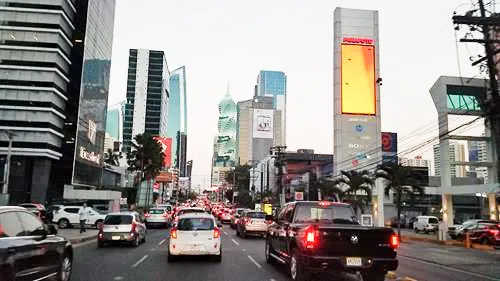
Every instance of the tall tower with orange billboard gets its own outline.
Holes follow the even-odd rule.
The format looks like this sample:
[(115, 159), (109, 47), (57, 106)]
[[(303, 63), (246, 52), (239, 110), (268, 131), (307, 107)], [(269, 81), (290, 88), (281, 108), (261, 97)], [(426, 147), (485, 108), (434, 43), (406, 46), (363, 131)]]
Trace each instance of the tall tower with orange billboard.
[(334, 175), (339, 175), (340, 171), (359, 170), (373, 170), (381, 161), (381, 140), (380, 89), (381, 80), (379, 74), (379, 44), (378, 11), (340, 8), (336, 8), (334, 14)]

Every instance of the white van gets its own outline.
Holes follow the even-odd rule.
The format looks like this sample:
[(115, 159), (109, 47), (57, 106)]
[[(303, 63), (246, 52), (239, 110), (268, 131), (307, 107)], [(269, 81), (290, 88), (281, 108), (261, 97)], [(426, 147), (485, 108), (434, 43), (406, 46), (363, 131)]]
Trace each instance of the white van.
[(416, 221), (415, 221), (413, 226), (416, 233), (421, 232), (429, 233), (430, 232), (436, 232), (438, 229), (439, 220), (437, 217), (433, 216), (418, 216)]

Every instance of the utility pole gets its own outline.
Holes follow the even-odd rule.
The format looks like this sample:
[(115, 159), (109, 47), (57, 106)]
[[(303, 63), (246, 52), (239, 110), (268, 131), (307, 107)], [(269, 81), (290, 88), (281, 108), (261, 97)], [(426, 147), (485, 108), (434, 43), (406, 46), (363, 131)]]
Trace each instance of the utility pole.
[(278, 177), (277, 181), (278, 185), (278, 194), (280, 205), (281, 206), (283, 206), (285, 202), (285, 190), (283, 182), (283, 169), (286, 165), (286, 162), (284, 157), (284, 153), (286, 149), (286, 146), (275, 146), (270, 148), (270, 152), (273, 158), (275, 158), (275, 165), (278, 169)]
[(459, 29), (458, 25), (468, 25), (471, 31), (480, 30), (483, 38), (477, 39), (463, 38), (459, 42), (472, 42), (484, 44), (486, 56), (472, 63), (473, 67), (486, 61), (488, 71), (490, 88), (490, 94), (487, 93), (483, 105), (485, 117), (492, 133), (492, 137), (496, 153), (496, 160), (497, 182), (500, 182), (500, 100), (497, 77), (497, 70), (495, 56), (500, 53), (500, 47), (497, 47), (493, 44), (500, 44), (500, 40), (498, 39), (496, 34), (497, 30), (500, 26), (500, 15), (495, 13), (487, 16), (485, 6), (483, 0), (478, 0), (480, 16), (473, 16), (477, 9), (467, 12), (465, 16), (453, 16), (453, 23), (457, 25), (456, 29)]

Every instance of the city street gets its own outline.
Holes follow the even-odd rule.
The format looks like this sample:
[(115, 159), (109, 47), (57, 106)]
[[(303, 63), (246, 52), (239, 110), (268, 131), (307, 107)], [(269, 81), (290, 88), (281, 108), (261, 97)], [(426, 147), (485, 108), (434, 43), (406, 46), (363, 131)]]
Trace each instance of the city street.
[[(288, 280), (285, 269), (280, 266), (274, 266), (266, 264), (264, 254), (264, 240), (260, 238), (251, 238), (243, 239), (236, 236), (235, 231), (225, 225), (223, 229), (223, 260), (221, 264), (202, 258), (195, 258), (183, 259), (174, 263), (167, 263), (168, 230), (149, 230), (146, 243), (136, 248), (125, 246), (114, 246), (98, 249), (94, 241), (83, 243), (75, 246), (75, 260), (72, 281), (99, 280), (186, 280), (194, 281), (203, 280), (259, 281)], [(481, 281), (500, 280), (493, 276), (500, 276), (500, 256), (498, 252), (488, 253), (455, 247), (448, 247), (418, 242), (412, 242), (401, 245), (400, 254), (400, 266), (397, 272), (398, 278), (409, 277), (416, 280), (435, 281), (464, 281), (468, 280)], [(342, 276), (339, 280), (362, 280), (356, 276)]]

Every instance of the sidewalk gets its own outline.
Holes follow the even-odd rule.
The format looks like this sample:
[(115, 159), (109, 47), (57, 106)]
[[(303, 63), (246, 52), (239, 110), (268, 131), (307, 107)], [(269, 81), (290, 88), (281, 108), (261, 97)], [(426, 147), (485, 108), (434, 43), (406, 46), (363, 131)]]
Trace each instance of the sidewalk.
[[(464, 243), (463, 241), (451, 240), (442, 241), (438, 240), (437, 234), (422, 234), (418, 233), (418, 234), (413, 231), (406, 229), (401, 229), (401, 241), (404, 243), (410, 241), (418, 241), (438, 244), (452, 246), (465, 247)], [(495, 250), (493, 246), (487, 245), (471, 244), (471, 248), (487, 251), (491, 251), (499, 253), (500, 251)], [(398, 229), (393, 229), (396, 231)]]
[(76, 244), (96, 239), (98, 234), (98, 230), (94, 229), (86, 229), (86, 232), (80, 233), (79, 229), (72, 228), (74, 229), (59, 229), (58, 231), (58, 235), (62, 236), (68, 239), (72, 244)]

